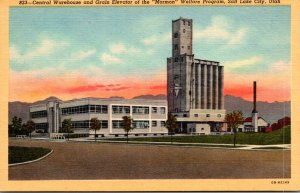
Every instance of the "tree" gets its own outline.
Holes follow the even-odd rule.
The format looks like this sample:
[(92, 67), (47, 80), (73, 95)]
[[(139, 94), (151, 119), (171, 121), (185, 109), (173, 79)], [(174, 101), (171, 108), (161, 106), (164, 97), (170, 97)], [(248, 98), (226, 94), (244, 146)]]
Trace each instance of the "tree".
[(95, 138), (95, 142), (96, 140), (96, 131), (100, 130), (101, 128), (101, 124), (100, 120), (97, 119), (99, 118), (92, 118), (90, 121), (90, 130), (94, 130), (95, 132), (95, 137), (94, 135)]
[(64, 119), (62, 123), (62, 130), (61, 128), (62, 132), (67, 133), (68, 133), (68, 141), (69, 139), (69, 133), (73, 132), (73, 128), (71, 118), (67, 119)]
[(29, 134), (31, 140), (31, 134), (36, 128), (35, 129), (35, 124), (32, 120), (28, 120), (26, 124), (26, 130)]
[(133, 123), (133, 119), (129, 116), (124, 116), (122, 117), (123, 121), (122, 122), (123, 128), (127, 135), (127, 144), (128, 142), (128, 134), (132, 129), (133, 131), (133, 127), (132, 125)]
[(13, 130), (15, 134), (19, 134), (22, 130), (22, 119), (15, 116), (12, 118), (12, 120), (11, 129)]
[(238, 128), (241, 123), (243, 123), (243, 113), (240, 111), (234, 111), (232, 112), (228, 114), (227, 113), (225, 117), (225, 121), (227, 124), (228, 128), (232, 129), (234, 134), (234, 148), (236, 145), (236, 133)]
[(168, 131), (171, 136), (171, 144), (173, 143), (172, 139), (173, 133), (174, 135), (175, 130), (177, 127), (177, 120), (175, 116), (170, 113), (168, 113), (168, 118), (166, 122), (165, 126), (168, 130)]

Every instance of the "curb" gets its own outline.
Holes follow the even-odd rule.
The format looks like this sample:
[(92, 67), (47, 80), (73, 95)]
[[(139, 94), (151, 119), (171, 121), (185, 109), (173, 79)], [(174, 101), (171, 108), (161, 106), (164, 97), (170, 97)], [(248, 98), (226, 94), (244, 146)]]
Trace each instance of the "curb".
[(22, 165), (33, 163), (41, 160), (49, 156), (53, 151), (52, 149), (49, 153), (37, 159), (29, 161), (17, 163), (11, 164), (9, 164), (9, 167), (13, 166)]

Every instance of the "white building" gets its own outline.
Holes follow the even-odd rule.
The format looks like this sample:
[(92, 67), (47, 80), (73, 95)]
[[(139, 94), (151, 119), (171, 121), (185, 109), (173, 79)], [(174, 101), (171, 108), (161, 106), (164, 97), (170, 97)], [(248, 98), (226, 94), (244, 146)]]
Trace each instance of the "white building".
[(84, 99), (78, 99), (66, 101), (53, 101), (43, 104), (30, 106), (30, 117), (36, 124), (36, 129), (43, 130), (48, 133), (58, 133), (64, 119), (71, 119), (74, 133), (94, 134), (93, 130), (89, 131), (90, 125), (90, 120), (93, 118), (98, 118), (101, 122), (101, 129), (96, 133), (103, 135), (115, 135), (124, 134), (124, 131), (122, 127), (122, 116), (131, 116), (133, 119), (133, 124), (134, 130), (129, 133), (138, 135), (139, 134), (165, 134), (169, 131), (164, 127), (167, 119), (167, 102), (164, 100), (148, 100), (138, 99), (134, 100), (116, 99), (82, 98)]
[(257, 120), (257, 129), (256, 131), (254, 125), (253, 127), (253, 122), (252, 117), (247, 117), (244, 121), (243, 127), (243, 131), (241, 132), (264, 132), (265, 128), (267, 128), (269, 125), (270, 124), (261, 117), (258, 117)]

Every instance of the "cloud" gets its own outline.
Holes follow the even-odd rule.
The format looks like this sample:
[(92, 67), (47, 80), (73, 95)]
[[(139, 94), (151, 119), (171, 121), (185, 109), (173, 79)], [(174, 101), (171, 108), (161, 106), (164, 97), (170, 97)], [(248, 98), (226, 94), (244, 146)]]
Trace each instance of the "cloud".
[(147, 37), (142, 40), (143, 44), (149, 46), (149, 45), (164, 44), (171, 42), (171, 38), (172, 36), (171, 32), (169, 32), (159, 35), (154, 35)]
[(24, 63), (32, 60), (35, 58), (39, 57), (43, 57), (51, 54), (54, 52), (58, 45), (56, 44), (58, 43), (53, 40), (47, 39), (43, 39), (45, 40), (42, 40), (37, 48), (28, 48), (29, 51), (26, 53), (21, 53), (18, 48), (14, 45), (13, 44), (10, 48), (10, 60), (17, 63)]
[(225, 41), (227, 45), (235, 45), (241, 43), (244, 39), (248, 30), (245, 28), (239, 28), (235, 31), (234, 32), (235, 28), (234, 28), (230, 25), (230, 21), (226, 17), (222, 16), (214, 16), (213, 18), (212, 16), (211, 24), (204, 29), (201, 30), (197, 29), (194, 30), (194, 37), (196, 40), (205, 41), (219, 41), (217, 40)]
[(106, 64), (117, 64), (122, 63), (122, 60), (119, 58), (107, 53), (103, 53), (100, 58), (101, 61)]
[(223, 63), (223, 64), (226, 68), (227, 69), (231, 70), (234, 69), (246, 67), (251, 66), (253, 66), (257, 64), (263, 60), (263, 57), (261, 56), (254, 56), (252, 57), (240, 60), (232, 61), (228, 61)]
[(115, 43), (117, 44), (111, 44), (109, 47), (111, 53), (116, 54), (133, 54), (138, 52), (140, 51), (136, 48), (132, 47), (126, 47), (124, 44), (120, 43)]
[(79, 59), (77, 60), (82, 59), (83, 59), (87, 58), (96, 54), (96, 49), (91, 49), (93, 50), (81, 51), (80, 51), (74, 55), (74, 59)]

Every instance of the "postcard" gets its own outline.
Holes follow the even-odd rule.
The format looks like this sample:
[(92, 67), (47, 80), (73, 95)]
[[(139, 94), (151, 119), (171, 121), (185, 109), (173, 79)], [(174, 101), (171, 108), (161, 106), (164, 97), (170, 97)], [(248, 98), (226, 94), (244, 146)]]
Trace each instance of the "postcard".
[(1, 138), (0, 190), (5, 191), (296, 191), (300, 189), (300, 175), (299, 171), (300, 157), (299, 131), (297, 127), (299, 110), (299, 45), (299, 1), (293, 0), (9, 0), (1, 2), (1, 105)]

